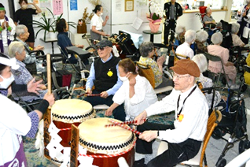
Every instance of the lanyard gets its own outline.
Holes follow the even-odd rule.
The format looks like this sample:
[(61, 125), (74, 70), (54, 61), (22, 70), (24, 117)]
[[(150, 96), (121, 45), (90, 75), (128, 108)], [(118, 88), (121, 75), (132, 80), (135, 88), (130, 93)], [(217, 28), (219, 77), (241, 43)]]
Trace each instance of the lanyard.
[[(178, 114), (178, 116), (181, 114), (184, 104), (188, 97), (193, 93), (197, 86), (195, 86), (185, 99), (184, 98), (183, 104)], [(178, 112), (179, 105), (180, 95), (179, 95), (177, 103), (177, 110)]]

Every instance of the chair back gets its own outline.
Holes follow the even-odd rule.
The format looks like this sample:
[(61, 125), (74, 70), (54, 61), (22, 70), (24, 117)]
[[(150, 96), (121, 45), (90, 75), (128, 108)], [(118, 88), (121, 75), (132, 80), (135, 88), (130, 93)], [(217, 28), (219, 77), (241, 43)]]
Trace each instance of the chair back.
[(174, 56), (174, 65), (178, 60), (183, 59), (190, 59), (190, 57), (183, 55), (175, 53)]
[(140, 74), (146, 78), (150, 83), (153, 88), (155, 88), (155, 80), (153, 71), (150, 65), (144, 64), (137, 62), (136, 61), (136, 66), (139, 68), (140, 72)]

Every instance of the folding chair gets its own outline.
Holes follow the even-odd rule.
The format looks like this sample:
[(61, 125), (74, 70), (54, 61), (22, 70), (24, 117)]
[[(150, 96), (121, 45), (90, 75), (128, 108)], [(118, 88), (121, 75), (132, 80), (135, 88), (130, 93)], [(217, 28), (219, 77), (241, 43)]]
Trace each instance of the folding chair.
[[(207, 126), (207, 130), (201, 147), (197, 155), (193, 158), (187, 161), (182, 162), (181, 165), (194, 165), (198, 166), (203, 167), (203, 160), (204, 162), (205, 167), (207, 167), (207, 163), (206, 158), (205, 151), (207, 147), (207, 145), (214, 129), (218, 124), (222, 118), (222, 115), (220, 111), (217, 110), (212, 112), (208, 119)], [(157, 155), (162, 154), (166, 149), (167, 151), (168, 146), (167, 142), (164, 142), (162, 141), (159, 146)]]
[(218, 56), (213, 55), (206, 52), (204, 54), (208, 60), (215, 62), (220, 62), (222, 67), (221, 71), (218, 73), (214, 73), (210, 71), (208, 72), (213, 75), (212, 76), (213, 81), (215, 81), (217, 76), (217, 81), (215, 82), (219, 83), (218, 82), (220, 78), (221, 74), (223, 74), (225, 79), (225, 82), (228, 88), (230, 88), (229, 84), (228, 83), (228, 78), (225, 72), (224, 66), (222, 61), (220, 57)]

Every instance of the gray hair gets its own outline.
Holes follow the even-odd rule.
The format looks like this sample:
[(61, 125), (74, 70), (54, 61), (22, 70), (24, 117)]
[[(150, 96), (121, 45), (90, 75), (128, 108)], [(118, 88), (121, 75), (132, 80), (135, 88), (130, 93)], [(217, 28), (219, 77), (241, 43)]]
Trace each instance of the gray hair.
[(14, 58), (16, 56), (16, 52), (17, 53), (21, 54), (25, 48), (24, 47), (23, 43), (22, 43), (18, 41), (15, 41), (11, 42), (10, 46), (9, 44), (8, 53), (10, 58)]
[(186, 30), (184, 26), (177, 26), (175, 30), (176, 34), (178, 34), (178, 35), (182, 33)]
[(212, 43), (216, 45), (219, 44), (221, 44), (223, 40), (223, 36), (222, 36), (221, 32), (217, 32), (213, 34), (211, 38)]
[(240, 25), (239, 23), (232, 23), (231, 31), (234, 35), (235, 34), (239, 31)]
[(28, 28), (26, 26), (21, 24), (22, 25), (17, 25), (16, 28), (16, 36), (18, 37), (23, 34), (25, 33), (25, 28)]
[(144, 42), (140, 45), (139, 50), (142, 57), (148, 57), (149, 52), (151, 52), (154, 48), (154, 44), (151, 42)]
[(201, 54), (196, 54), (198, 55), (195, 55), (192, 59), (197, 65), (199, 68), (201, 73), (205, 72), (207, 69), (208, 64), (207, 63), (207, 57), (206, 59), (205, 55)]
[(208, 34), (205, 30), (201, 30), (197, 32), (196, 35), (196, 40), (200, 41), (198, 42), (203, 42), (207, 40), (208, 38)]
[(193, 30), (190, 30), (186, 31), (186, 32), (184, 36), (185, 36), (185, 42), (190, 43), (191, 43), (195, 40), (196, 36), (196, 32)]
[(206, 11), (206, 15), (211, 9), (208, 7), (207, 7), (205, 13)]

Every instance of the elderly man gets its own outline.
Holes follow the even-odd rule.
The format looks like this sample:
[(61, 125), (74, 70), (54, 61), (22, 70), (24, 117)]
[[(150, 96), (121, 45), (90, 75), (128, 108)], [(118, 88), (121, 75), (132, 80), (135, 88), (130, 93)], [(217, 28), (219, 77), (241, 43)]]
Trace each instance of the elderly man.
[[(191, 44), (195, 41), (196, 37), (196, 32), (193, 30), (190, 30), (186, 31), (186, 32), (184, 36), (185, 38), (185, 42), (177, 47), (176, 51), (176, 55), (177, 54), (188, 57), (189, 57), (191, 60), (194, 55), (194, 52), (190, 47)], [(182, 58), (184, 57), (180, 57), (180, 59)]]
[[(18, 25), (16, 28), (16, 40), (21, 42), (24, 46), (26, 51), (26, 56), (24, 60), (24, 62), (26, 65), (26, 67), (32, 75), (36, 75), (37, 71), (36, 66), (36, 55), (35, 53), (29, 54), (33, 49), (28, 46), (28, 45), (25, 41), (28, 39), (29, 35), (29, 33), (27, 27), (24, 25)], [(45, 47), (41, 46), (38, 46), (34, 48), (35, 51), (40, 50), (41, 50)]]
[(205, 25), (205, 27), (214, 28), (215, 28), (216, 23), (212, 16), (211, 17), (212, 11), (210, 8), (206, 8), (206, 14), (203, 18), (203, 22)]
[(13, 39), (14, 41), (15, 27), (16, 27), (12, 19), (8, 17), (4, 14), (6, 14), (6, 12), (4, 7), (1, 2), (0, 5), (0, 52), (6, 54), (8, 53), (8, 46)]
[[(118, 66), (118, 62), (121, 60), (111, 54), (112, 48), (112, 42), (107, 40), (101, 40), (97, 45), (99, 58), (92, 63), (89, 76), (87, 80), (86, 87), (86, 92), (88, 96), (84, 98), (84, 100), (90, 102), (93, 106), (101, 104), (105, 104), (109, 106), (113, 105), (113, 99), (112, 101), (113, 96), (116, 92), (121, 86), (122, 82), (119, 78)], [(119, 120), (124, 121), (126, 116), (124, 109), (124, 105), (123, 104), (114, 109), (113, 114), (114, 118)], [(95, 86), (95, 88), (92, 92), (92, 86)], [(100, 96), (96, 96), (95, 94), (100, 94)]]
[[(143, 132), (139, 136), (139, 138), (136, 143), (136, 160), (133, 167), (143, 167), (145, 154), (152, 154), (152, 142), (157, 138), (168, 143), (168, 150), (167, 150), (150, 161), (146, 166), (149, 167), (171, 167), (183, 161), (191, 159), (198, 153), (206, 131), (208, 116), (208, 105), (205, 97), (196, 84), (196, 77), (200, 77), (200, 71), (196, 63), (188, 59), (178, 60), (174, 67), (171, 67), (174, 72), (173, 79), (175, 85), (173, 90), (170, 95), (169, 95), (149, 107), (138, 116), (135, 119), (140, 126), (137, 127), (138, 131)], [(175, 118), (174, 125), (167, 125), (151, 123), (147, 122), (143, 123), (146, 118), (152, 115), (161, 114), (175, 110)]]

